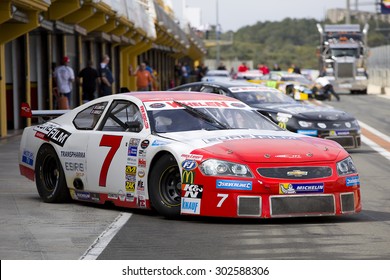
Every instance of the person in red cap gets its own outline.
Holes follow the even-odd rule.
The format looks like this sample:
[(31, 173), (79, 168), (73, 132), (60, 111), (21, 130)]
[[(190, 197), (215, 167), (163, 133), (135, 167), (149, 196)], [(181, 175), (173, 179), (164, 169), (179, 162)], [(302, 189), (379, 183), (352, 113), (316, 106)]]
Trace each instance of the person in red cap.
[[(68, 109), (70, 108), (69, 104), (70, 96), (72, 91), (73, 83), (75, 79), (75, 77), (73, 69), (69, 66), (68, 65), (70, 61), (69, 57), (65, 56), (64, 56), (62, 60), (62, 64), (56, 68), (53, 75), (57, 84), (58, 91), (59, 95), (59, 101), (62, 99), (60, 98), (66, 97), (66, 100), (65, 100), (61, 102), (58, 102), (59, 109)], [(65, 102), (64, 101), (67, 101), (67, 103)]]

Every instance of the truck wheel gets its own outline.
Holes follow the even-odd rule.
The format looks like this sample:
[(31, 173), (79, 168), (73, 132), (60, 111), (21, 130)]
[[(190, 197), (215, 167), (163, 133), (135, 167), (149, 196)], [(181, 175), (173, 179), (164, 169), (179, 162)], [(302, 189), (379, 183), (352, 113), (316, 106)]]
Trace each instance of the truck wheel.
[(162, 215), (168, 218), (175, 218), (180, 215), (181, 197), (181, 179), (180, 170), (174, 157), (168, 154), (161, 157), (151, 171), (149, 182), (149, 194), (152, 206), (154, 208)]
[(44, 202), (51, 203), (57, 203), (66, 202), (70, 200), (70, 195), (69, 190), (66, 183), (65, 176), (64, 172), (59, 159), (53, 147), (46, 144), (41, 147), (38, 152), (37, 157), (35, 169), (35, 177), (37, 189), (40, 196)]

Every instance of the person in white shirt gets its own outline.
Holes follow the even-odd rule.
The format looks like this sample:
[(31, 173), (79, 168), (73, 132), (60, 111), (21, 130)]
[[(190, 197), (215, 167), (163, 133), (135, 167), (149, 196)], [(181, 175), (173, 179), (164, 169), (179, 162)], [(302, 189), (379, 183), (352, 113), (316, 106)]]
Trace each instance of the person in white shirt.
[(70, 97), (72, 90), (73, 83), (75, 79), (74, 70), (70, 67), (68, 65), (70, 61), (69, 57), (65, 56), (62, 61), (62, 65), (58, 66), (54, 71), (54, 76), (57, 86), (58, 92), (60, 96), (65, 96), (67, 99), (69, 104)]
[(325, 96), (326, 96), (328, 100), (332, 100), (331, 99), (330, 93), (331, 94), (338, 100), (336, 101), (340, 101), (340, 97), (339, 96), (334, 90), (333, 86), (325, 76), (321, 76), (316, 79), (316, 84), (319, 84), (321, 87)]

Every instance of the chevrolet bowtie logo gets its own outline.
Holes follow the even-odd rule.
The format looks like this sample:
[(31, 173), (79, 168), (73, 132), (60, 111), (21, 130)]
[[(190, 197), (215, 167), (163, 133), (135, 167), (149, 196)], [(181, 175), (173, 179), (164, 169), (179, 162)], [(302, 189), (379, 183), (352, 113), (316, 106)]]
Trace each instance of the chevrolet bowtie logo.
[(291, 171), (288, 171), (287, 174), (289, 176), (293, 176), (298, 177), (305, 176), (309, 173), (307, 171), (295, 170)]

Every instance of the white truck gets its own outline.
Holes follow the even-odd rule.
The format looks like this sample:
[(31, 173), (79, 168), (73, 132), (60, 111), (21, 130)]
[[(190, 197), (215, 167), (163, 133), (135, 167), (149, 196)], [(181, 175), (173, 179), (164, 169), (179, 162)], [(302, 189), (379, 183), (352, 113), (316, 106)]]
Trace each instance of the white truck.
[(318, 49), (320, 75), (326, 76), (328, 80), (332, 83), (336, 92), (363, 93), (367, 93), (367, 88), (368, 80), (366, 68), (366, 61), (368, 56), (367, 35), (369, 27), (366, 23), (362, 31), (359, 24), (324, 25), (324, 29), (320, 24), (317, 24), (317, 28), (320, 34), (320, 45)]

